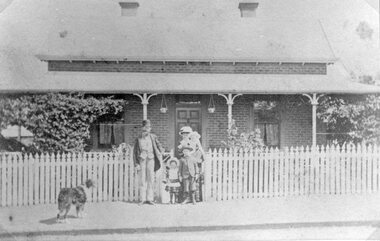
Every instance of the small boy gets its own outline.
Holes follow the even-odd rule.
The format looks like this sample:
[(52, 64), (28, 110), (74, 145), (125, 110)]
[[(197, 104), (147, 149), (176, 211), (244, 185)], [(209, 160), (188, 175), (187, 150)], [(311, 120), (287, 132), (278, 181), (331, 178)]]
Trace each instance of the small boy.
[(181, 158), (181, 162), (180, 173), (182, 178), (184, 195), (184, 199), (181, 204), (185, 204), (190, 202), (191, 201), (195, 205), (195, 201), (196, 181), (198, 177), (199, 173), (197, 162), (197, 161), (191, 154), (193, 150), (193, 148), (189, 146), (183, 146), (182, 149), (183, 157)]

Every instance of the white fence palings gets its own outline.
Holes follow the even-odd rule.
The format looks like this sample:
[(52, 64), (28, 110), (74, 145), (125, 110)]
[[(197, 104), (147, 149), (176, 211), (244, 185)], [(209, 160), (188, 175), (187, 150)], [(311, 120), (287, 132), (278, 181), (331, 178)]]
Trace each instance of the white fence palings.
[(224, 152), (222, 160), (223, 160), (223, 168), (222, 166), (223, 177), (222, 194), (222, 198), (223, 200), (227, 200), (228, 198), (228, 191), (227, 187), (228, 183), (228, 161), (227, 157), (228, 157), (227, 153), (228, 153), (226, 148), (224, 151)]
[[(380, 148), (376, 146), (359, 146), (353, 147), (322, 146), (315, 148), (293, 148), (281, 150), (267, 150), (263, 152), (251, 152), (223, 150), (210, 150), (207, 154), (207, 161), (204, 165), (205, 182), (204, 186), (205, 200), (213, 200), (218, 201), (236, 199), (290, 196), (295, 195), (311, 195), (318, 194), (332, 195), (370, 193), (379, 192), (380, 172)], [(107, 201), (139, 201), (139, 180), (132, 161), (131, 150), (124, 155), (108, 153), (40, 154), (2, 153), (0, 161), (0, 206), (14, 206), (55, 203), (60, 189), (64, 187), (71, 187), (83, 184), (86, 179), (90, 178), (95, 181), (96, 186), (90, 193), (88, 200), (92, 202)]]
[(90, 178), (95, 181), (95, 188), (91, 189), (87, 200), (91, 202), (102, 201), (138, 201), (139, 197), (137, 175), (134, 170), (131, 152), (124, 156), (107, 153), (80, 153), (34, 154), (36, 155), (11, 152), (1, 153), (0, 164), (0, 206), (17, 206), (56, 203), (60, 189), (66, 187), (72, 187), (84, 184), (85, 180)]
[[(378, 146), (363, 147), (359, 145), (355, 147), (322, 146), (313, 148), (307, 147), (285, 149), (280, 151), (270, 150), (260, 153), (249, 154), (244, 152), (228, 151), (220, 152), (210, 151), (209, 156), (210, 163), (213, 168), (212, 175), (216, 177), (222, 176), (224, 178), (214, 178), (206, 179), (206, 186), (222, 188), (212, 188), (207, 192), (209, 196), (218, 201), (229, 199), (290, 196), (295, 195), (336, 195), (362, 193), (370, 193), (379, 191), (380, 180), (379, 173), (380, 152)], [(221, 179), (222, 183), (214, 183)], [(223, 193), (219, 196), (220, 189)], [(228, 179), (224, 180), (226, 174)], [(218, 168), (221, 164), (222, 169)]]
[(217, 160), (220, 160), (216, 163), (214, 164), (217, 166), (216, 169), (217, 171), (215, 176), (217, 185), (216, 184), (217, 193), (216, 198), (219, 200), (223, 200), (222, 195), (222, 177), (223, 175), (222, 170), (223, 158), (223, 154), (221, 149), (219, 149), (218, 155), (219, 159)]
[(251, 198), (253, 197), (252, 193), (253, 193), (254, 178), (253, 180), (254, 170), (254, 162), (252, 150), (249, 154), (248, 159), (247, 158), (246, 162), (248, 166), (248, 173), (247, 171), (248, 178), (247, 189), (248, 193), (247, 194), (247, 198)]

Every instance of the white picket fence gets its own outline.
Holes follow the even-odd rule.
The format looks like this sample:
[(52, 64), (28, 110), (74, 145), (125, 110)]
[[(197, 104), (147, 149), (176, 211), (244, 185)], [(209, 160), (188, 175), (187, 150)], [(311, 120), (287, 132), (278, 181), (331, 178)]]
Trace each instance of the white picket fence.
[[(203, 167), (204, 176), (203, 201), (218, 201), (239, 199), (321, 194), (329, 195), (346, 194), (357, 194), (378, 192), (380, 188), (380, 148), (376, 146), (363, 147), (359, 146), (341, 148), (332, 146), (322, 147), (316, 149), (304, 148), (294, 148), (281, 150), (271, 149), (261, 153), (239, 151), (219, 150), (209, 151)], [(82, 184), (88, 177), (96, 181), (96, 187), (91, 190), (88, 198), (90, 202), (114, 201), (138, 201), (139, 196), (137, 175), (132, 160), (132, 151), (130, 147), (126, 153), (122, 154), (93, 152), (68, 154), (56, 154), (26, 155), (19, 153), (0, 153), (0, 206), (17, 206), (55, 203), (60, 189), (64, 187), (72, 187)], [(160, 193), (160, 182), (158, 174), (156, 193)], [(162, 200), (166, 197), (163, 193)]]
[(205, 165), (205, 199), (219, 201), (224, 200), (271, 197), (281, 197), (299, 195), (327, 194), (327, 195), (373, 193), (380, 190), (379, 176), (380, 148), (376, 146), (363, 147), (359, 145), (355, 147), (338, 147), (332, 146), (312, 148), (287, 148), (283, 150), (271, 149), (261, 153), (254, 152), (219, 150), (209, 151), (207, 161)]
[(131, 157), (131, 152), (124, 154), (89, 152), (91, 153), (58, 154), (26, 155), (19, 153), (0, 153), (0, 206), (15, 206), (56, 203), (57, 197), (61, 188), (66, 187), (74, 187), (83, 184), (85, 180), (90, 178), (95, 181), (96, 187), (90, 190), (88, 199), (92, 202), (111, 201), (137, 201), (139, 196), (138, 191), (138, 180)]

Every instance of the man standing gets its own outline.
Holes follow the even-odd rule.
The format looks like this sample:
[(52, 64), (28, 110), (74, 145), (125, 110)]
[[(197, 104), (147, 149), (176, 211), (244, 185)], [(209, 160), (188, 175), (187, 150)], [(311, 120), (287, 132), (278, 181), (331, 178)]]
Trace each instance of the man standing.
[(139, 174), (140, 198), (140, 204), (148, 204), (153, 205), (154, 195), (154, 180), (155, 172), (160, 169), (161, 164), (162, 160), (162, 156), (161, 152), (162, 148), (161, 144), (160, 144), (156, 135), (150, 133), (151, 129), (151, 124), (149, 120), (143, 120), (142, 125), (142, 133), (136, 140), (134, 146), (133, 156), (135, 167)]

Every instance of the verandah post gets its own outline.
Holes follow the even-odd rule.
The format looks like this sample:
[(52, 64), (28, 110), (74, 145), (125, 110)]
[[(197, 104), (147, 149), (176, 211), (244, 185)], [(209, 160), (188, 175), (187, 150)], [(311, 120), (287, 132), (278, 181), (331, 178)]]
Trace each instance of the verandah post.
[(317, 142), (316, 136), (317, 134), (316, 130), (317, 128), (317, 118), (316, 120), (317, 114), (317, 108), (319, 99), (324, 95), (319, 95), (318, 97), (316, 93), (311, 94), (313, 95), (305, 94), (302, 95), (308, 97), (312, 106), (312, 146), (315, 147)]
[(228, 95), (220, 94), (217, 95), (224, 97), (226, 100), (228, 107), (228, 129), (230, 129), (232, 124), (232, 106), (234, 103), (235, 98), (242, 95), (243, 94), (236, 94), (234, 97), (230, 92)]
[(143, 93), (143, 95), (142, 95), (135, 93), (133, 94), (137, 96), (141, 99), (141, 102), (143, 106), (143, 120), (147, 120), (147, 106), (149, 103), (149, 99), (152, 97), (157, 95), (157, 93), (152, 94), (148, 96), (148, 94), (147, 93)]

